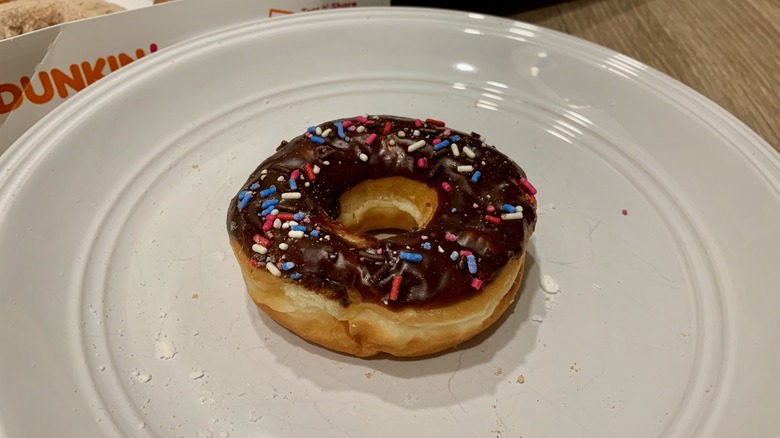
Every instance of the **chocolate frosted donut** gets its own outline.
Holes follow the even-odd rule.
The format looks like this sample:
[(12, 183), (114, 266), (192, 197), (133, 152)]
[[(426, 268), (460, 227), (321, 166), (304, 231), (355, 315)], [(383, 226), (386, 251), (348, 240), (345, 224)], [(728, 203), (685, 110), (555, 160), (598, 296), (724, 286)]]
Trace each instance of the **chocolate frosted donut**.
[[(493, 323), (511, 303), (521, 278), (526, 245), (536, 223), (536, 191), (521, 168), (475, 133), (467, 134), (450, 129), (443, 122), (385, 116), (359, 116), (311, 126), (306, 133), (280, 145), (276, 153), (259, 165), (230, 204), (227, 223), (230, 241), (240, 265), (251, 297), (271, 318), (305, 338), (332, 349), (366, 357), (384, 351), (397, 356), (416, 356), (440, 351), (472, 337)], [(373, 231), (395, 229), (396, 234), (378, 238)]]

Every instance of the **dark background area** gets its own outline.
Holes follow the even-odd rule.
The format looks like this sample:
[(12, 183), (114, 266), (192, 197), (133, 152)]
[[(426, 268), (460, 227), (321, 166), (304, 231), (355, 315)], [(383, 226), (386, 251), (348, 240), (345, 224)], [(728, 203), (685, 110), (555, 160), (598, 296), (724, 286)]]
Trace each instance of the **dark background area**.
[(468, 1), (404, 0), (391, 0), (392, 6), (411, 6), (453, 9), (458, 10), (504, 16), (509, 15), (542, 7), (563, 3), (572, 0), (520, 0), (504, 2), (487, 1), (477, 2), (472, 0)]

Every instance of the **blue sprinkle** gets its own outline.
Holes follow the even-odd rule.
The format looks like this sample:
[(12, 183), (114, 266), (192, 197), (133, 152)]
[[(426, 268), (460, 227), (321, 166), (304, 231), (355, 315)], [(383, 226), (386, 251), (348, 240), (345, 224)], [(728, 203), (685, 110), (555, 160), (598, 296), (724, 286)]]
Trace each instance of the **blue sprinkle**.
[(297, 190), (298, 187), (296, 182), (295, 180), (291, 178), (289, 181), (289, 183), (291, 190)]
[(437, 151), (445, 148), (449, 146), (450, 145), (450, 141), (448, 140), (444, 140), (434, 146), (434, 151)]
[(311, 127), (307, 128), (307, 132), (311, 133), (315, 133), (316, 131), (316, 127), (314, 126), (309, 126)]
[(294, 262), (283, 262), (281, 266), (283, 270), (287, 271), (292, 269), (296, 266)]
[(340, 138), (344, 139), (346, 138), (346, 134), (345, 134), (343, 125), (341, 122), (337, 122), (333, 124), (335, 125), (337, 129), (337, 133)]
[(291, 226), (290, 229), (294, 231), (306, 231), (306, 227), (301, 225), (294, 225), (296, 226)]
[(503, 204), (502, 206), (502, 210), (507, 213), (512, 213), (516, 212), (516, 208), (513, 206), (509, 204)]
[(263, 210), (259, 215), (260, 216), (266, 216), (272, 213), (275, 208), (276, 207), (272, 205)]
[(253, 197), (252, 193), (247, 193), (240, 201), (238, 204), (238, 209), (241, 210), (247, 206)]
[(460, 136), (458, 135), (452, 135), (450, 138), (452, 141), (454, 143), (460, 140)]
[(272, 185), (272, 186), (266, 189), (259, 192), (259, 196), (264, 198), (276, 193), (277, 189), (276, 187)]
[(290, 278), (293, 280), (297, 280), (301, 278), (302, 276), (302, 274), (298, 273), (294, 273), (290, 275)]
[(260, 188), (260, 184), (256, 182), (250, 186), (250, 190), (254, 191)]
[(238, 195), (238, 199), (241, 200), (243, 200), (246, 195), (250, 193), (250, 192), (246, 190), (242, 190)]
[(421, 254), (414, 253), (403, 251), (401, 251), (399, 256), (401, 260), (402, 260), (410, 262), (417, 263), (421, 262), (423, 258)]
[(317, 230), (313, 230), (310, 232), (310, 236), (314, 238), (318, 238), (320, 234), (321, 233)]
[(453, 251), (450, 255), (450, 257), (452, 261), (456, 261), (457, 260), (459, 255), (457, 251)]
[(325, 143), (325, 139), (319, 136), (314, 135), (310, 137), (310, 139), (311, 141), (318, 144), (322, 144)]
[(300, 221), (304, 218), (304, 214), (300, 212), (295, 214), (294, 215), (294, 220), (296, 221)]
[(472, 176), (471, 181), (476, 183), (480, 178), (481, 174), (481, 172), (480, 171), (476, 171)]
[(422, 245), (422, 247), (426, 250), (430, 250), (432, 246), (430, 242), (424, 242)]
[(457, 209), (458, 208), (452, 208), (451, 211), (451, 213), (456, 213)]
[(472, 275), (477, 273), (477, 266), (476, 259), (474, 255), (468, 255), (467, 258), (467, 266), (469, 271)]
[(280, 201), (277, 199), (270, 199), (265, 201), (264, 201), (261, 206), (262, 208), (266, 208), (268, 207), (277, 205)]

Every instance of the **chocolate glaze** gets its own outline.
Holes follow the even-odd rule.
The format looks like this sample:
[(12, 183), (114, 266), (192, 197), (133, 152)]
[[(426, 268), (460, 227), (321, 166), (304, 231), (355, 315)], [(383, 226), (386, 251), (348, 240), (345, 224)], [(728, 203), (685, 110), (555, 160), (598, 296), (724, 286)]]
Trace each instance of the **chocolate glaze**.
[[(409, 305), (429, 308), (449, 305), (481, 293), (471, 285), (474, 277), (483, 281), (482, 289), (491, 283), (510, 260), (522, 256), (527, 233), (532, 233), (536, 222), (536, 200), (521, 181), (526, 175), (520, 167), (493, 147), (485, 144), (478, 134), (455, 131), (436, 121), (417, 122), (413, 119), (385, 116), (369, 116), (335, 120), (318, 126), (324, 131), (332, 130), (322, 144), (315, 143), (322, 137), (308, 133), (281, 143), (276, 153), (261, 163), (230, 203), (227, 226), (230, 237), (236, 240), (257, 269), (266, 269), (265, 264), (272, 263), (281, 268), (281, 276), (292, 279), (347, 306), (350, 301), (346, 288), (357, 290), (363, 301), (382, 303), (395, 310)], [(340, 214), (339, 196), (365, 180), (399, 176), (422, 182), (438, 192), (439, 205), (427, 226), (380, 240), (367, 234), (368, 246), (357, 248), (342, 240), (344, 227), (334, 219)], [(300, 212), (309, 219), (303, 239), (288, 237), (288, 230), (272, 228), (268, 233), (263, 231), (262, 203), (270, 199), (279, 199), (278, 210)], [(523, 219), (503, 220), (496, 224), (484, 219), (486, 215), (501, 217), (504, 203), (522, 208)], [(458, 135), (459, 158), (448, 147), (434, 153), (433, 139), (451, 140)], [(296, 180), (301, 199), (281, 199), (281, 193), (290, 192), (290, 174), (297, 169), (301, 176)], [(253, 251), (253, 237), (259, 234), (272, 242), (266, 255)], [(472, 276), (459, 252), (463, 250), (473, 252), (479, 270)], [(403, 276), (397, 300), (388, 300), (393, 276)], [(400, 260), (400, 250), (423, 255), (420, 263)], [(344, 129), (345, 138), (340, 137), (335, 123), (348, 121), (362, 131)], [(254, 196), (243, 208), (239, 208), (240, 196), (246, 190)], [(308, 176), (305, 165), (318, 166), (320, 170), (312, 182)], [(260, 191), (275, 185), (277, 192), (265, 198), (260, 197)], [(426, 146), (409, 153), (407, 147), (422, 139)], [(458, 165), (473, 165), (474, 171), (465, 173), (457, 171)], [(462, 152), (465, 147), (472, 148), (476, 156), (472, 159)], [(426, 168), (417, 167), (418, 158), (427, 158)], [(294, 262), (294, 268), (284, 271), (284, 262)], [(482, 173), (477, 182), (471, 181), (475, 170)], [(365, 142), (372, 133), (377, 137), (370, 146)], [(444, 181), (452, 187), (448, 193), (441, 185)], [(391, 124), (390, 134), (384, 134), (387, 121)], [(358, 157), (362, 152), (369, 157), (365, 163)], [(487, 207), (492, 204), (497, 211), (488, 214)], [(282, 241), (290, 246), (285, 250), (278, 248)], [(445, 236), (451, 233), (457, 237), (450, 242)], [(450, 258), (453, 250), (459, 253), (455, 261)], [(309, 235), (315, 229), (319, 231), (319, 238)], [(423, 248), (427, 241), (431, 249)]]

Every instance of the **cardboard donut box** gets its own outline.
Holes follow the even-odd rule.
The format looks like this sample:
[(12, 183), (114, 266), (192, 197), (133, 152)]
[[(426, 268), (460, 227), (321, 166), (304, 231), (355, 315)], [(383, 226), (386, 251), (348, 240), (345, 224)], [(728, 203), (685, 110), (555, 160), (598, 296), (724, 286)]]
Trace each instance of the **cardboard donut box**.
[(34, 124), (67, 99), (104, 77), (139, 59), (150, 56), (176, 43), (223, 28), (251, 21), (316, 10), (368, 6), (390, 6), (390, 0), (367, 0), (331, 2), (319, 0), (234, 0), (224, 1), (202, 0), (182, 0), (153, 4), (153, 0), (111, 0), (114, 4), (124, 7), (125, 11), (57, 25), (5, 39), (0, 41), (0, 155), (4, 152)]

